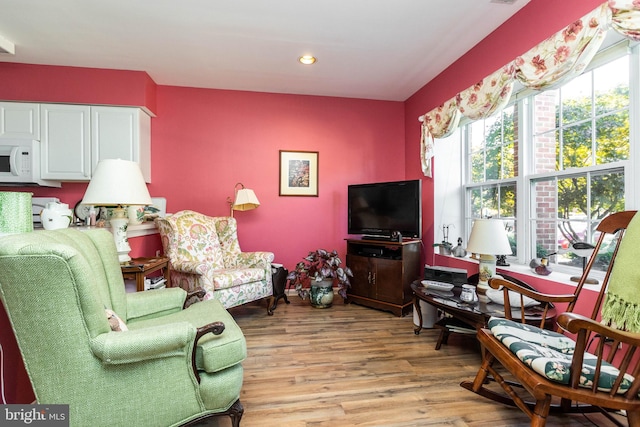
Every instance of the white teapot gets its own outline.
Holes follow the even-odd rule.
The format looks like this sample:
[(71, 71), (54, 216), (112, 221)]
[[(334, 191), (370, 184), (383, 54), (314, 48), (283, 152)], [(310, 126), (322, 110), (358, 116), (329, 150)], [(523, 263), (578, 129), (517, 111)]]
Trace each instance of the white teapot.
[(72, 211), (67, 204), (56, 202), (49, 202), (40, 214), (42, 225), (47, 230), (52, 230), (66, 228), (71, 224), (73, 217)]

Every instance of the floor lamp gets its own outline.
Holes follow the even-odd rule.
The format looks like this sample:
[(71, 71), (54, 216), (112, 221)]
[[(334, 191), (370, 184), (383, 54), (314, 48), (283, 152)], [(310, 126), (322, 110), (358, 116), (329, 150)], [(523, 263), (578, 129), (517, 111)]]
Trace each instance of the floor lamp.
[(227, 198), (227, 202), (231, 205), (230, 210), (230, 216), (233, 217), (234, 211), (242, 211), (251, 210), (257, 208), (260, 204), (253, 190), (245, 188), (245, 186), (241, 183), (237, 183), (234, 187), (234, 199)]

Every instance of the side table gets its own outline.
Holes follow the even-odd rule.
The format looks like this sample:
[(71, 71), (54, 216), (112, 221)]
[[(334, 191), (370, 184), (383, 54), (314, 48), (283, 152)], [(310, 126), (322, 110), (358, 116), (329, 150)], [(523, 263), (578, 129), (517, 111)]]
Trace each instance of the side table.
[(272, 315), (277, 306), (278, 300), (283, 298), (286, 304), (290, 303), (287, 296), (285, 292), (285, 288), (287, 280), (288, 270), (284, 268), (282, 264), (278, 264), (272, 263), (272, 281), (273, 291), (272, 296), (269, 301), (268, 311), (268, 315)]
[(167, 283), (167, 287), (171, 287), (170, 280), (170, 276), (169, 259), (165, 257), (156, 257), (152, 258), (134, 258), (127, 264), (122, 264), (121, 267), (122, 274), (125, 279), (133, 279), (136, 283), (136, 291), (144, 291), (144, 281), (146, 276), (151, 273), (161, 270)]
[[(479, 329), (484, 327), (491, 316), (505, 317), (505, 306), (496, 303), (479, 301), (474, 303), (467, 303), (460, 300), (460, 287), (454, 287), (453, 291), (445, 292), (432, 290), (421, 286), (420, 282), (416, 281), (410, 285), (414, 293), (414, 308), (417, 312), (419, 320), (419, 325), (414, 326), (414, 332), (417, 336), (422, 328), (422, 314), (419, 302), (423, 301), (449, 316), (441, 319), (433, 325), (441, 330), (435, 349), (439, 350), (442, 344), (446, 344), (450, 332), (465, 333), (474, 333)], [(543, 311), (538, 305), (524, 309), (525, 321), (530, 324), (537, 325), (541, 323)], [(545, 327), (551, 329), (555, 321), (557, 314), (555, 307), (548, 309), (545, 319)], [(511, 307), (513, 317), (518, 319), (521, 315), (521, 308)], [(505, 277), (509, 280), (516, 280), (509, 277)]]

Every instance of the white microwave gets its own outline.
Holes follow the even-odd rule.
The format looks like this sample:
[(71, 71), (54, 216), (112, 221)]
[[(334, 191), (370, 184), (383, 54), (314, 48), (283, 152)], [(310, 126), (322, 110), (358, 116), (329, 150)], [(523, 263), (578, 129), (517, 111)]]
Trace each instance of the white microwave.
[(41, 180), (40, 175), (39, 142), (30, 140), (20, 140), (0, 139), (0, 186), (7, 186), (36, 185), (60, 187), (60, 183), (55, 181)]

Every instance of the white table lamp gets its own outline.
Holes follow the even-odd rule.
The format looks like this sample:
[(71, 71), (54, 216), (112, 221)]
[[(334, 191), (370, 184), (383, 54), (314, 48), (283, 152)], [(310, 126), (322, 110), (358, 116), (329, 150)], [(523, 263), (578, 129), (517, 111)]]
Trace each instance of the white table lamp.
[(120, 263), (125, 263), (131, 260), (129, 253), (131, 249), (128, 242), (127, 235), (128, 220), (125, 207), (135, 205), (151, 205), (152, 201), (139, 166), (136, 162), (117, 159), (106, 159), (99, 162), (85, 193), (81, 204), (99, 206), (115, 206), (110, 222)]
[(479, 281), (477, 287), (478, 294), (484, 294), (488, 288), (488, 279), (495, 275), (496, 267), (496, 255), (511, 255), (512, 251), (504, 225), (503, 220), (499, 219), (486, 219), (476, 219), (473, 225), (466, 250), (470, 253), (474, 253), (479, 255)]

